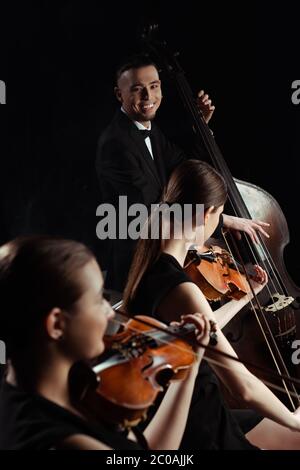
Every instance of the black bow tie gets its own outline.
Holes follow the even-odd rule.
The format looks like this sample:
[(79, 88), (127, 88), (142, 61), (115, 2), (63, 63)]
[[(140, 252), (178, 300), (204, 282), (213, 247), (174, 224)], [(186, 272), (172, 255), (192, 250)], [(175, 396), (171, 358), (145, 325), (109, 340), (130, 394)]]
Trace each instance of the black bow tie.
[(144, 129), (146, 130), (141, 130), (139, 131), (145, 140), (148, 136), (150, 138), (152, 134), (151, 130), (150, 130)]

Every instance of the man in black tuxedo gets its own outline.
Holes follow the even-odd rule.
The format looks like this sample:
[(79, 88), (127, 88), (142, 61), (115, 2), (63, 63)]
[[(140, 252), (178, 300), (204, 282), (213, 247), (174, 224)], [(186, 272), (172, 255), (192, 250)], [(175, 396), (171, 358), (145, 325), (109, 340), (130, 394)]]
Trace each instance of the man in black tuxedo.
[[(121, 105), (112, 121), (100, 136), (96, 164), (96, 168), (102, 196), (102, 201), (113, 205), (118, 208), (119, 196), (126, 195), (128, 206), (135, 203), (142, 203), (148, 206), (159, 201), (163, 188), (173, 169), (187, 157), (182, 150), (168, 140), (153, 121), (162, 99), (161, 83), (156, 65), (146, 56), (136, 56), (118, 69), (116, 80), (115, 94)], [(123, 240), (110, 240), (110, 244), (107, 265), (108, 271), (105, 287), (122, 292), (125, 285), (136, 242), (129, 239)], [(244, 230), (255, 240), (257, 230), (267, 236), (262, 227), (266, 223), (223, 215), (223, 223), (225, 227), (235, 230)], [(210, 121), (214, 108), (208, 95), (201, 91), (198, 96), (198, 104), (206, 121)]]

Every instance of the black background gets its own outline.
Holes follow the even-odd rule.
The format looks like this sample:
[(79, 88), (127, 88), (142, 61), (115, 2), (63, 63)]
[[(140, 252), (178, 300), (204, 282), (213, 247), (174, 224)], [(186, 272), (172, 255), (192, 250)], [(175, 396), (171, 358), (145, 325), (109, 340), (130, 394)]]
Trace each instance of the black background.
[[(286, 251), (287, 266), (295, 279), (300, 285), (300, 258), (298, 241), (300, 237), (299, 204), (300, 105), (292, 105), (291, 83), (300, 77), (299, 58), (300, 54), (299, 35), (300, 18), (295, 2), (282, 2), (277, 5), (254, 2), (163, 2), (110, 1), (62, 2), (39, 1), (35, 3), (15, 2), (8, 7), (1, 6), (1, 35), (0, 78), (7, 83), (7, 105), (1, 107), (1, 242), (20, 234), (36, 232), (56, 234), (83, 240), (98, 251), (95, 229), (97, 221), (95, 213), (99, 198), (95, 177), (94, 164), (98, 136), (113, 115), (118, 105), (113, 94), (114, 69), (122, 57), (137, 50), (137, 33), (144, 21), (155, 20), (172, 48), (180, 51), (180, 61), (195, 92), (202, 87), (211, 94), (217, 108), (211, 126), (234, 176), (261, 186), (276, 198), (284, 211), (290, 228), (291, 242)], [(192, 137), (181, 105), (170, 83), (166, 78), (163, 82), (164, 101), (157, 119), (167, 135), (181, 144), (187, 143)]]

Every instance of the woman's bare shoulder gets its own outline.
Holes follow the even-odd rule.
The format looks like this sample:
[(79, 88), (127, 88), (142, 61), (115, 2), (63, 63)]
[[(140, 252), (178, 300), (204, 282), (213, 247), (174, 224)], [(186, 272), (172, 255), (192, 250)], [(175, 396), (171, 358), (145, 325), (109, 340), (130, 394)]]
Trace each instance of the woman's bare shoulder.
[(210, 307), (202, 292), (200, 290), (197, 285), (191, 282), (184, 282), (171, 289), (158, 306), (158, 312), (160, 316), (164, 321), (168, 322), (173, 320), (176, 321), (180, 320), (180, 316), (182, 315), (205, 311), (207, 313), (211, 312)]

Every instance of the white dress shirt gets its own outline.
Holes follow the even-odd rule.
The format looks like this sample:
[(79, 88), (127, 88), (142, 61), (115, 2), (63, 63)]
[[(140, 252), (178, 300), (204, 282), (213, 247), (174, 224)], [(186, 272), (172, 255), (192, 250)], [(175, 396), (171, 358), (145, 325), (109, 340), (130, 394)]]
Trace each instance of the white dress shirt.
[[(134, 121), (133, 122), (139, 130), (151, 130), (151, 121), (148, 128), (144, 126), (144, 125), (137, 121), (132, 120)], [(154, 159), (153, 155), (151, 142), (150, 137), (148, 137), (145, 139), (145, 143), (147, 147), (152, 158), (153, 159)], [(121, 106), (121, 111), (127, 115), (129, 117), (125, 110)]]

